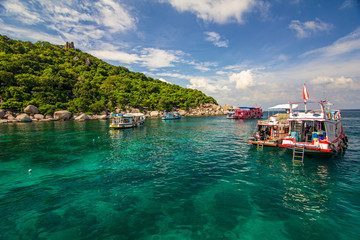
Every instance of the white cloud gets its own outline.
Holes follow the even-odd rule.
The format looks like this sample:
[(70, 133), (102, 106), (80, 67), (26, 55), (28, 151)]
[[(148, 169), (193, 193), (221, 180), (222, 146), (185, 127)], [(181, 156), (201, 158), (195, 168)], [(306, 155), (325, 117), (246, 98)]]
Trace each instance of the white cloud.
[(206, 36), (207, 34), (206, 40), (212, 42), (215, 46), (220, 47), (228, 47), (228, 40), (223, 40), (221, 36), (219, 36), (221, 35), (215, 32), (205, 32)]
[(348, 53), (352, 53), (360, 50), (360, 28), (359, 28), (354, 31), (348, 35), (336, 41), (332, 44), (328, 46), (311, 51), (305, 53), (301, 56), (306, 56), (314, 54), (323, 56), (328, 57), (337, 56)]
[(166, 51), (161, 49), (147, 48), (146, 48), (142, 50), (141, 60), (142, 58), (142, 65), (151, 68), (157, 68), (170, 67), (174, 66), (173, 62), (178, 62), (179, 60), (179, 56), (183, 53), (179, 51)]
[(320, 19), (316, 18), (315, 21), (300, 22), (299, 20), (292, 20), (290, 24), (289, 23), (289, 28), (295, 30), (298, 38), (304, 38), (309, 37), (312, 33), (316, 33), (322, 31), (327, 31), (331, 29), (332, 27), (332, 25), (321, 21)]
[(159, 80), (166, 83), (171, 84), (171, 83), (166, 80), (162, 78), (159, 78)]
[(19, 20), (26, 24), (34, 24), (42, 21), (39, 14), (35, 11), (32, 11), (31, 6), (27, 6), (26, 4), (21, 2), (18, 0), (7, 0), (2, 3), (2, 7), (6, 10), (6, 14), (11, 15), (16, 15), (18, 20)]
[(187, 85), (187, 88), (197, 89), (208, 93), (215, 93), (221, 91), (229, 91), (229, 88), (226, 86), (220, 86), (219, 84), (215, 84), (213, 81), (208, 78), (204, 77), (192, 77), (190, 80), (191, 85)]
[(353, 7), (353, 0), (345, 0), (342, 5), (341, 5), (339, 9), (341, 10)]
[(58, 45), (64, 44), (64, 41), (60, 36), (52, 35), (39, 31), (35, 31), (31, 29), (27, 28), (23, 28), (15, 27), (9, 25), (1, 24), (0, 27), (0, 32), (5, 35), (15, 35), (19, 38), (21, 39), (25, 39), (35, 41), (35, 42), (40, 40), (43, 41), (47, 41), (53, 44), (60, 44)]
[(109, 27), (110, 31), (110, 32), (114, 32), (123, 31), (133, 28), (135, 25), (136, 19), (131, 16), (120, 4), (112, 0), (101, 0), (95, 4), (98, 8), (101, 17), (98, 20), (101, 24), (107, 27)]
[(158, 73), (157, 75), (161, 76), (165, 76), (175, 78), (190, 80), (192, 77), (193, 79), (193, 76), (180, 74), (178, 73), (169, 73), (163, 72), (165, 73)]
[(242, 71), (239, 73), (234, 73), (231, 75), (229, 77), (230, 82), (234, 82), (236, 83), (235, 88), (238, 89), (243, 89), (243, 90), (247, 88), (255, 85), (253, 75), (251, 72), (251, 70), (245, 70), (247, 71)]
[(231, 22), (243, 23), (243, 14), (248, 11), (250, 11), (255, 4), (255, 0), (218, 0), (214, 1), (206, 0), (162, 0), (168, 2), (176, 9), (181, 12), (188, 11), (194, 13), (199, 18), (207, 22), (213, 22), (223, 24)]
[(89, 51), (89, 53), (103, 60), (107, 60), (118, 61), (122, 63), (130, 64), (131, 63), (135, 63), (141, 61), (141, 59), (138, 55), (134, 54), (130, 54), (125, 52), (119, 51), (99, 50), (92, 50), (94, 51)]
[(321, 76), (311, 80), (310, 83), (316, 85), (327, 85), (327, 87), (332, 88), (347, 88), (353, 86), (354, 82), (354, 80), (350, 78), (346, 78), (343, 76), (336, 78), (334, 78), (326, 76)]
[(95, 50), (89, 51), (89, 53), (103, 60), (108, 60), (117, 61), (122, 63), (131, 64), (137, 63), (150, 69), (155, 69), (169, 67), (173, 67), (175, 63), (179, 61), (180, 57), (183, 53), (180, 51), (166, 51), (161, 49), (147, 48), (143, 49), (138, 53), (134, 53), (132, 54), (122, 51), (115, 50), (113, 46), (109, 45), (109, 49), (99, 50)]
[(56, 33), (53, 34), (63, 36), (64, 41), (85, 42), (90, 42), (95, 39), (108, 38), (112, 38), (109, 33), (122, 32), (136, 28), (136, 18), (132, 16), (124, 4), (115, 2), (114, 0), (100, 0), (93, 2), (86, 2), (78, 0), (66, 1), (59, 1), (37, 0), (29, 1), (7, 0), (1, 3), (6, 17), (10, 17), (24, 24), (32, 26), (37, 29), (46, 28), (43, 30), (39, 30), (45, 32), (49, 30)]

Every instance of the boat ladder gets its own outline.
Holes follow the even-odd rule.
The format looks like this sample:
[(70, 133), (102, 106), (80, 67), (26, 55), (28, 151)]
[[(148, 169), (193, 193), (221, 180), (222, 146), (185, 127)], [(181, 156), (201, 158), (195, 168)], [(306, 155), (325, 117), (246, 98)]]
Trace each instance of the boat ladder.
[(259, 149), (263, 150), (264, 144), (264, 142), (257, 142), (257, 147), (258, 151)]
[(294, 143), (293, 152), (293, 162), (296, 163), (300, 163), (300, 161), (303, 166), (304, 164), (304, 160), (305, 146), (298, 146), (295, 144)]

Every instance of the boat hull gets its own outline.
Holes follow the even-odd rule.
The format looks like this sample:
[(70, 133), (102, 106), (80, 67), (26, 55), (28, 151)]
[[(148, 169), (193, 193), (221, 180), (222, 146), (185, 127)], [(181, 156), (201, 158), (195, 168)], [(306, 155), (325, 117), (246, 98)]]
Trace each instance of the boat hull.
[(181, 119), (181, 117), (177, 117), (173, 118), (162, 117), (162, 120), (174, 120)]
[(278, 141), (272, 141), (256, 140), (248, 140), (247, 143), (255, 145), (261, 145), (271, 147), (278, 147), (279, 145)]
[(110, 128), (115, 129), (119, 129), (132, 128), (136, 127), (141, 124), (122, 124), (116, 125), (112, 124), (111, 126), (110, 124)]

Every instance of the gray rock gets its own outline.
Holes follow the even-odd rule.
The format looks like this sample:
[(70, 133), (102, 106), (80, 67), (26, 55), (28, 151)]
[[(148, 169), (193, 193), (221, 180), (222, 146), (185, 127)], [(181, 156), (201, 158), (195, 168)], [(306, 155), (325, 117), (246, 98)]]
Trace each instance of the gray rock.
[(84, 120), (88, 120), (91, 118), (86, 114), (84, 113), (80, 115), (75, 118), (75, 120), (79, 121)]
[(60, 111), (56, 111), (54, 114), (54, 119), (59, 120), (67, 120), (71, 119), (72, 115), (72, 113), (66, 110), (62, 110)]
[(35, 119), (40, 120), (44, 119), (44, 116), (41, 114), (35, 114), (34, 117)]
[(38, 114), (39, 112), (38, 108), (32, 105), (28, 105), (24, 110), (24, 113), (31, 114)]
[(16, 120), (19, 122), (32, 122), (32, 120), (29, 115), (24, 113), (25, 114), (21, 114), (16, 117)]

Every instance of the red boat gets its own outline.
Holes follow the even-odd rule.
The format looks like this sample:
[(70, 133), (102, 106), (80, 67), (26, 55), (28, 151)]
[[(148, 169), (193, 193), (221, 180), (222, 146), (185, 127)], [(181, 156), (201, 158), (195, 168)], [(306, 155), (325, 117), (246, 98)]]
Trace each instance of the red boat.
[(237, 119), (257, 119), (262, 117), (263, 116), (263, 112), (261, 108), (257, 107), (240, 107), (235, 111), (234, 118)]

